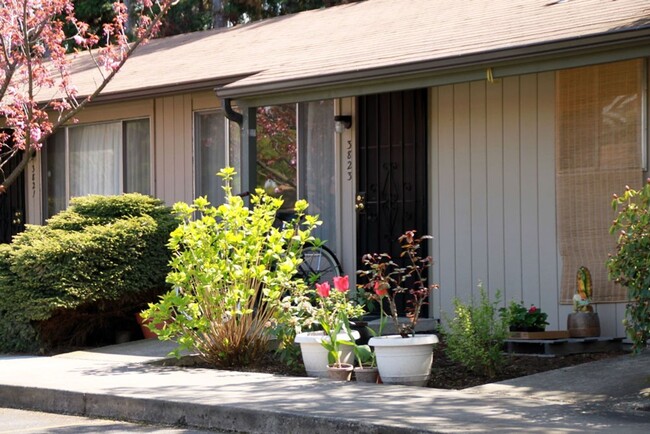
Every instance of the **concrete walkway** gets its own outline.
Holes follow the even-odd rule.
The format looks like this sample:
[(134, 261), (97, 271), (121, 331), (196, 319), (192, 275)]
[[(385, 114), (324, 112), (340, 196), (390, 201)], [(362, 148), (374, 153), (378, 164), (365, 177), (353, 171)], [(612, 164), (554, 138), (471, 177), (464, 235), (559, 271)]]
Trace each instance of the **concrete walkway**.
[(142, 422), (260, 433), (383, 433), (454, 432), (563, 432), (567, 433), (586, 432), (650, 433), (650, 398), (641, 397), (641, 391), (650, 392), (650, 352), (637, 357), (627, 356), (460, 391), (352, 383), (344, 384), (309, 378), (282, 377), (266, 374), (156, 366), (148, 363), (163, 358), (170, 349), (169, 344), (151, 339), (89, 351), (76, 352), (53, 357), (0, 356), (0, 407), (20, 408)]

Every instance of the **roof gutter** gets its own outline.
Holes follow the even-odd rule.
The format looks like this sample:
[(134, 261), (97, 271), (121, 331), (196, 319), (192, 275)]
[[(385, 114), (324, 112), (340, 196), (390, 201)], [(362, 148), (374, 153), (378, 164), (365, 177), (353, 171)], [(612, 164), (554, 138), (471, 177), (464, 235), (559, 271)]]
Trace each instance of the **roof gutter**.
[(220, 77), (212, 79), (170, 84), (162, 86), (142, 87), (135, 90), (129, 90), (113, 92), (104, 92), (93, 99), (92, 103), (101, 103), (120, 102), (128, 100), (158, 97), (200, 91), (211, 90), (215, 88), (224, 86), (247, 77), (251, 74), (243, 75), (240, 74), (235, 76)]
[[(576, 39), (570, 39), (547, 43), (537, 44), (437, 59), (427, 61), (387, 66), (363, 70), (349, 71), (321, 76), (316, 75), (286, 80), (239, 86), (234, 82), (215, 90), (220, 98), (230, 98), (245, 99), (249, 97), (259, 98), (264, 95), (272, 95), (287, 92), (295, 92), (327, 86), (336, 86), (340, 87), (362, 84), (366, 82), (435, 73), (442, 74), (488, 67), (505, 66), (525, 62), (531, 63), (547, 59), (568, 58), (577, 54), (600, 52), (650, 42), (650, 27), (639, 30), (602, 34)], [(512, 74), (507, 72), (501, 74), (495, 69), (494, 78)]]

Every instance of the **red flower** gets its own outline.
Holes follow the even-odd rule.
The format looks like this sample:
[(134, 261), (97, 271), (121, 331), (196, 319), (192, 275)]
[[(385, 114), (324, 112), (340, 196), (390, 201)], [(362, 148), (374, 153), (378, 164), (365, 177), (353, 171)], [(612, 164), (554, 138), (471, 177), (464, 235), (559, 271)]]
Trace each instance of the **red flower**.
[(321, 284), (316, 283), (316, 290), (319, 296), (325, 298), (329, 297), (330, 293), (330, 287), (329, 282), (325, 282)]
[(531, 306), (531, 307), (528, 312), (531, 313), (531, 314), (536, 312), (537, 310), (538, 309), (534, 306)]
[(341, 276), (333, 277), (333, 281), (334, 285), (337, 290), (338, 291), (344, 293), (348, 291), (349, 289), (349, 278), (346, 274), (346, 276)]
[(379, 281), (375, 281), (374, 286), (374, 292), (380, 297), (386, 296), (388, 293), (388, 286), (386, 283)]

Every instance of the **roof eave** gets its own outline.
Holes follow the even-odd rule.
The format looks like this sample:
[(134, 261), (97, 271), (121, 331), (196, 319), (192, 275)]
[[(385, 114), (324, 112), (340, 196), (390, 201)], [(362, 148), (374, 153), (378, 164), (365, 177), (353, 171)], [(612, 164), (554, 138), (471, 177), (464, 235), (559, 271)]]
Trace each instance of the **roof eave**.
[(93, 99), (93, 103), (108, 103), (129, 100), (151, 98), (200, 91), (212, 90), (216, 88), (220, 88), (226, 85), (237, 81), (249, 76), (250, 74), (241, 75), (221, 77), (209, 79), (169, 84), (162, 86), (141, 87), (141, 88), (122, 91), (110, 92), (106, 92), (102, 93)]
[[(236, 82), (231, 82), (234, 86), (216, 88), (217, 95), (222, 98), (245, 99), (251, 97), (258, 98), (265, 95), (273, 95), (285, 92), (298, 92), (328, 86), (358, 85), (365, 82), (435, 73), (449, 73), (487, 67), (495, 68), (519, 62), (534, 62), (542, 59), (572, 56), (577, 53), (602, 51), (650, 42), (650, 28), (607, 33), (580, 38), (575, 38), (539, 44), (533, 44), (504, 49), (474, 53), (466, 55), (449, 57), (426, 61), (387, 66), (370, 69), (292, 79), (249, 85), (237, 86)], [(496, 70), (494, 76), (500, 76)]]

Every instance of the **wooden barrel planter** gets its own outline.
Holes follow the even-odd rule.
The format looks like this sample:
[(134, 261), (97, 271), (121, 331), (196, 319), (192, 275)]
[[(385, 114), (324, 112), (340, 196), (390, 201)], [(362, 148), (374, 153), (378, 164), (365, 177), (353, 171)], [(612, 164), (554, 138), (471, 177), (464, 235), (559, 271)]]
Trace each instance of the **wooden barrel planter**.
[(571, 337), (599, 337), (601, 332), (599, 318), (597, 313), (589, 312), (573, 312), (568, 315), (567, 322), (567, 328)]

